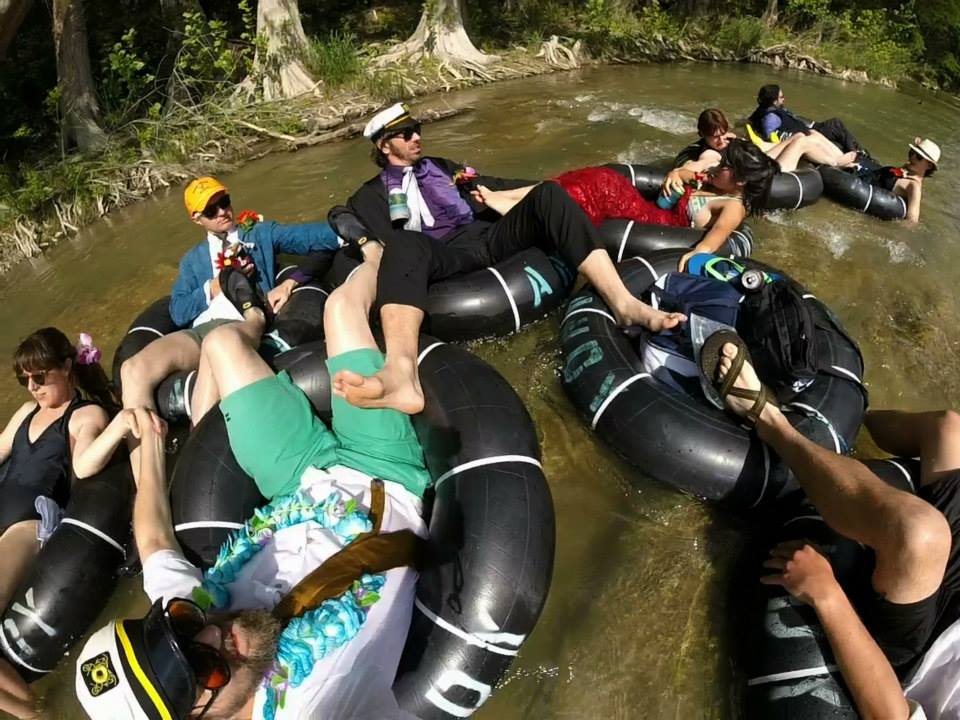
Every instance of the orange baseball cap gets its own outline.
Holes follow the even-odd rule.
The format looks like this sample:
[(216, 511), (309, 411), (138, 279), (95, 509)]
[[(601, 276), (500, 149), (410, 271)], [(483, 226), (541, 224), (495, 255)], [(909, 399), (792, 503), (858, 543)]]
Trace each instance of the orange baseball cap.
[(228, 192), (227, 188), (215, 178), (210, 176), (205, 176), (194, 179), (189, 183), (184, 192), (184, 203), (190, 217), (204, 210), (212, 197), (220, 193)]

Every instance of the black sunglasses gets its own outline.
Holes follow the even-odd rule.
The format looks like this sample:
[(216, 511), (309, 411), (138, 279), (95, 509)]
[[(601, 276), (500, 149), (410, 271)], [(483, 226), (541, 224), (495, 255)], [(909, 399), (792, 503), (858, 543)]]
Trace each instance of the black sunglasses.
[(37, 373), (31, 373), (17, 374), (18, 381), (23, 387), (27, 387), (31, 378), (37, 386), (43, 386), (47, 384), (47, 373), (51, 371), (44, 371)]
[(201, 214), (208, 219), (214, 219), (219, 214), (220, 210), (225, 210), (231, 206), (231, 199), (229, 194), (225, 194), (217, 201), (208, 205), (204, 209)]
[(178, 645), (189, 663), (198, 684), (205, 689), (211, 691), (211, 696), (197, 717), (202, 718), (209, 709), (222, 689), (229, 683), (231, 676), (229, 664), (218, 649), (204, 643), (197, 642), (192, 639), (207, 626), (207, 615), (195, 602), (184, 599), (175, 598), (168, 602), (164, 612), (169, 621), (171, 629), (178, 640)]
[(398, 137), (402, 137), (406, 141), (410, 141), (414, 134), (421, 135), (421, 125), (419, 122), (412, 125), (407, 126), (402, 129), (390, 134), (386, 139), (392, 139)]

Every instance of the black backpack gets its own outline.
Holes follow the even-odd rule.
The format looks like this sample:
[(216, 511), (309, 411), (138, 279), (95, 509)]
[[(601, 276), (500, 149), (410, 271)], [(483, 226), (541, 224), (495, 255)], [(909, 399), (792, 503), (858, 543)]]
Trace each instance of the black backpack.
[(780, 397), (799, 392), (814, 380), (818, 371), (815, 320), (798, 287), (788, 280), (778, 280), (764, 285), (756, 291), (746, 293), (741, 303), (737, 324), (737, 332), (747, 344), (758, 377)]

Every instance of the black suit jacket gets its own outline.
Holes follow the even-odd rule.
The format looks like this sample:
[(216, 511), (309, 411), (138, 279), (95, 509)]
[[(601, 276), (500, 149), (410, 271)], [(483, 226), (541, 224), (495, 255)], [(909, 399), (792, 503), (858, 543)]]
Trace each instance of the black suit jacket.
[[(364, 224), (373, 236), (389, 241), (396, 229), (390, 221), (387, 192), (379, 173), (359, 187), (347, 202), (348, 206)], [(478, 176), (471, 184), (457, 186), (459, 194), (470, 206), (474, 213), (474, 222), (451, 231), (448, 238), (461, 235), (465, 231), (479, 232), (500, 218), (498, 213), (476, 203), (470, 195), (470, 188), (483, 184), (493, 190), (506, 190), (535, 184), (539, 181), (515, 179), (506, 179), (489, 176)], [(452, 179), (455, 173), (465, 166), (445, 158), (433, 157), (425, 157), (433, 162)]]

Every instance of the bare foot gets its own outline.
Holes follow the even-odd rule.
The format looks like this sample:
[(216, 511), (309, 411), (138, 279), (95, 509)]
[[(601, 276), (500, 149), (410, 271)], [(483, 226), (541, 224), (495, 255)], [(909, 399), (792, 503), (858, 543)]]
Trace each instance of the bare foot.
[(634, 325), (640, 325), (653, 332), (658, 332), (672, 328), (687, 319), (685, 315), (678, 313), (667, 313), (653, 308), (638, 299), (631, 296), (630, 300), (621, 308), (615, 311), (619, 325), (623, 327), (628, 327)]
[(840, 167), (842, 168), (851, 166), (857, 163), (858, 153), (855, 151), (851, 151), (840, 156), (836, 162), (836, 167)]
[(401, 364), (387, 362), (379, 372), (371, 376), (364, 376), (349, 370), (340, 370), (333, 378), (333, 392), (355, 406), (363, 408), (381, 408), (394, 409), (410, 415), (422, 412), (425, 404), (415, 365), (406, 371), (397, 366)]
[(493, 191), (485, 186), (480, 185), (477, 189), (480, 196), (485, 205), (502, 215), (506, 215), (517, 203), (510, 195), (507, 191)]
[[(745, 361), (739, 375), (734, 383), (734, 388), (756, 391), (761, 390), (761, 382), (749, 361)], [(737, 346), (731, 343), (725, 343), (721, 349), (722, 356), (719, 363), (717, 373), (717, 381), (721, 383), (731, 368), (738, 351)], [(746, 417), (756, 400), (737, 397), (731, 393), (727, 395), (725, 402), (728, 408), (739, 417)], [(760, 415), (760, 421), (769, 420), (773, 413), (779, 412), (774, 403), (768, 402), (763, 408)]]

